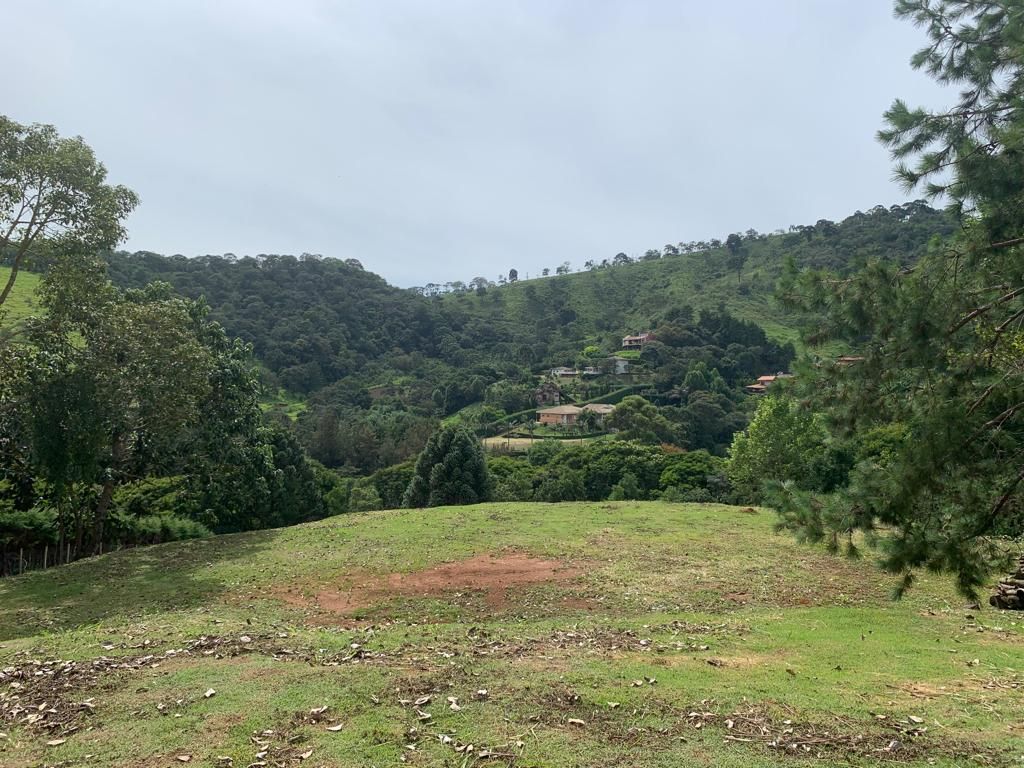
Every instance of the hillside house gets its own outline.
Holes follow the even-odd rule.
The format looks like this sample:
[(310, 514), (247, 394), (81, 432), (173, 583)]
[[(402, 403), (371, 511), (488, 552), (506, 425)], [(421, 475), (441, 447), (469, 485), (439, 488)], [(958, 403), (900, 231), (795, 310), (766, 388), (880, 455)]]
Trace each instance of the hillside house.
[(625, 358), (613, 357), (612, 359), (614, 366), (614, 371), (615, 375), (624, 375), (628, 373), (630, 365), (629, 361)]
[(555, 378), (570, 378), (579, 376), (579, 371), (573, 368), (565, 367), (563, 366), (550, 369), (549, 374)]
[(652, 333), (647, 332), (636, 335), (629, 335), (622, 338), (622, 348), (629, 350), (641, 350), (643, 346), (653, 339)]
[(561, 394), (559, 387), (552, 381), (544, 381), (534, 392), (534, 398), (536, 406), (556, 406), (560, 404)]
[(554, 407), (538, 410), (538, 422), (543, 425), (551, 425), (574, 426), (577, 422), (579, 416), (584, 409), (571, 405), (561, 405)]
[(615, 410), (615, 405), (604, 403), (592, 403), (583, 406), (582, 411), (590, 412), (596, 414), (598, 424), (603, 424), (605, 417)]
[(767, 391), (772, 384), (779, 380), (792, 378), (792, 374), (780, 372), (773, 375), (763, 375), (758, 378), (755, 383), (745, 386), (744, 389), (747, 393), (756, 395), (763, 394)]

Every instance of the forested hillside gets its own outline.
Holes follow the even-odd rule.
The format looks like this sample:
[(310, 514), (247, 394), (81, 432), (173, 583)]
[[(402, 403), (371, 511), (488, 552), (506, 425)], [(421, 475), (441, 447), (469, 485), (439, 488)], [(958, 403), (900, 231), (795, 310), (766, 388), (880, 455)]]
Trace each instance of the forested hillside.
[[(733, 433), (747, 424), (750, 411), (742, 388), (759, 375), (787, 369), (794, 356), (795, 322), (773, 299), (774, 286), (787, 266), (850, 271), (875, 258), (902, 265), (918, 260), (934, 237), (947, 235), (955, 228), (951, 217), (919, 201), (857, 212), (840, 222), (823, 221), (767, 235), (750, 231), (717, 240), (669, 244), (634, 259), (625, 254), (584, 264), (579, 272), (564, 262), (539, 279), (519, 280), (515, 268), (495, 282), (482, 277), (406, 290), (393, 287), (355, 262), (308, 255), (166, 257), (150, 253), (113, 253), (108, 258), (113, 283), (129, 289), (160, 279), (191, 299), (204, 298), (227, 332), (251, 344), (263, 371), (265, 390), (280, 401), (279, 414), (299, 417), (290, 425), (312, 456), (327, 466), (353, 474), (367, 474), (413, 459), (442, 418), (455, 418), (487, 434), (531, 421), (539, 375), (554, 366), (605, 366), (611, 355), (620, 354), (623, 335), (653, 330), (655, 339), (640, 352), (628, 353), (631, 374), (560, 383), (561, 395), (573, 402), (601, 398), (615, 402), (636, 391), (659, 407), (659, 426), (642, 430), (669, 444), (724, 455)], [(383, 498), (396, 496), (389, 488), (380, 487)]]
[(849, 271), (876, 257), (904, 264), (917, 260), (932, 237), (953, 232), (953, 219), (919, 201), (856, 213), (838, 223), (824, 220), (769, 235), (752, 232), (730, 235), (725, 241), (685, 242), (649, 250), (636, 261), (625, 254), (580, 266), (582, 271), (571, 273), (571, 264), (555, 267), (556, 275), (498, 285), (483, 277), (413, 290), (395, 289), (353, 260), (343, 261), (315, 256), (201, 257), (116, 253), (109, 256), (111, 279), (121, 287), (140, 287), (153, 280), (165, 280), (188, 298), (206, 297), (213, 318), (254, 347), (272, 385), (306, 395), (343, 379), (358, 387), (405, 385), (409, 405), (428, 406), (436, 382), (446, 371), (484, 366), (491, 377), (572, 363), (586, 345), (596, 345), (612, 353), (627, 332), (651, 329), (684, 306), (697, 310), (725, 308), (732, 316), (758, 324), (776, 341), (795, 341), (797, 332), (770, 296), (788, 257), (798, 266)]

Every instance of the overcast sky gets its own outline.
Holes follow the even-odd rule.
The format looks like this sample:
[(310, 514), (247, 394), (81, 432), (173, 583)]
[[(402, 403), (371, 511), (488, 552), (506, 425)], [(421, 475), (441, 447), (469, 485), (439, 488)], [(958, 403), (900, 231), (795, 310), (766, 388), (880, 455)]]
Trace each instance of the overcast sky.
[(892, 17), (890, 0), (734, 0), (724, 3), (673, 1), (365, 0), (34, 0), (5, 7), (3, 26), (8, 75), (0, 84), (0, 110), (17, 121), (54, 123), (63, 134), (82, 135), (108, 167), (111, 179), (137, 190), (143, 202), (129, 221), (129, 249), (172, 253), (314, 253), (356, 259), (401, 287), (499, 274), (515, 266), (523, 276), (568, 260), (573, 264), (751, 228), (766, 231), (908, 199), (892, 178), (890, 160), (873, 138), (893, 97), (933, 106), (949, 100), (907, 61), (924, 40), (923, 32)]

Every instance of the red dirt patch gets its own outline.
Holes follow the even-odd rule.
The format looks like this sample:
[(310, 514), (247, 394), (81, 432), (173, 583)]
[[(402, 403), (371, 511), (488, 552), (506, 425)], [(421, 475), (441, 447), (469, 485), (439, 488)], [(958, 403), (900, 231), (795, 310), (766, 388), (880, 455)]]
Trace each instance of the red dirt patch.
[(514, 587), (541, 583), (569, 581), (579, 575), (579, 570), (561, 561), (536, 558), (515, 551), (498, 554), (481, 554), (459, 562), (445, 563), (425, 570), (409, 573), (395, 573), (363, 582), (345, 590), (324, 590), (317, 595), (317, 603), (322, 609), (336, 613), (347, 614), (395, 596), (436, 596), (455, 591), (467, 591), (482, 592), (489, 608), (502, 609), (508, 604), (508, 591)]

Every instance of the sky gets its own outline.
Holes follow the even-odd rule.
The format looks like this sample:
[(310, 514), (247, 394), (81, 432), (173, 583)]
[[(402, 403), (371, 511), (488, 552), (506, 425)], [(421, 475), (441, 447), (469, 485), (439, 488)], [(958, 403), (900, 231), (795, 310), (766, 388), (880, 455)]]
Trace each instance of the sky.
[(32, 0), (4, 9), (4, 57), (18, 66), (0, 84), (0, 111), (21, 123), (54, 123), (62, 134), (83, 136), (107, 167), (111, 181), (129, 186), (141, 196), (124, 248), (186, 254), (314, 253), (356, 260), (400, 287), (497, 276), (515, 267), (522, 278), (568, 261), (577, 269), (586, 261), (755, 228), (764, 232), (914, 198), (894, 183), (888, 153), (873, 138), (892, 99), (936, 107), (952, 100), (924, 75), (909, 68), (909, 58), (924, 42), (923, 31), (893, 17), (890, 0), (739, 0), (722, 4), (684, 0), (144, 0)]

